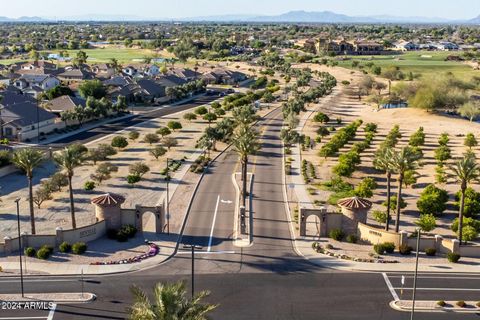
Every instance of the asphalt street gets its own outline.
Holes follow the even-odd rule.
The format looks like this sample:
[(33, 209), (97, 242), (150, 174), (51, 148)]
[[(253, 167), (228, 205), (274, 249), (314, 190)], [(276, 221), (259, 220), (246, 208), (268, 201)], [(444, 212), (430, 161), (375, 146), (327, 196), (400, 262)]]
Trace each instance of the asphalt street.
[[(0, 319), (64, 319), (124, 319), (128, 316), (127, 309), (132, 299), (129, 289), (133, 283), (149, 291), (157, 281), (185, 280), (189, 285), (191, 256), (189, 250), (182, 250), (182, 244), (194, 244), (203, 246), (196, 255), (195, 290), (211, 290), (211, 295), (207, 300), (220, 305), (212, 314), (213, 319), (349, 319), (391, 319), (395, 320), (410, 319), (409, 313), (395, 311), (389, 307), (389, 302), (394, 299), (382, 273), (346, 273), (316, 266), (296, 255), (292, 245), (289, 225), (286, 218), (282, 187), (282, 145), (278, 136), (281, 129), (281, 112), (275, 111), (267, 116), (257, 128), (264, 126), (262, 133), (262, 149), (257, 156), (251, 157), (250, 169), (255, 175), (255, 183), (253, 191), (254, 231), (254, 241), (251, 247), (239, 248), (232, 245), (233, 221), (233, 201), (235, 196), (231, 176), (237, 166), (238, 158), (234, 152), (228, 151), (222, 155), (205, 176), (194, 199), (183, 234), (179, 252), (169, 260), (162, 264), (149, 269), (127, 274), (87, 277), (84, 281), (85, 291), (96, 293), (98, 300), (87, 304), (58, 305), (54, 311), (25, 311), (1, 310)], [(420, 299), (448, 299), (452, 297), (468, 300), (478, 297), (478, 290), (443, 290), (449, 288), (477, 289), (480, 282), (480, 275), (438, 275), (424, 274), (419, 281)], [(78, 277), (30, 277), (25, 286), (27, 292), (80, 292), (82, 283)], [(438, 320), (449, 319), (478, 319), (479, 315), (442, 313), (418, 313), (416, 319)], [(0, 293), (18, 292), (18, 278), (0, 278)], [(402, 274), (386, 274), (394, 291), (400, 296), (400, 281)], [(411, 275), (407, 275), (403, 295), (411, 295)]]

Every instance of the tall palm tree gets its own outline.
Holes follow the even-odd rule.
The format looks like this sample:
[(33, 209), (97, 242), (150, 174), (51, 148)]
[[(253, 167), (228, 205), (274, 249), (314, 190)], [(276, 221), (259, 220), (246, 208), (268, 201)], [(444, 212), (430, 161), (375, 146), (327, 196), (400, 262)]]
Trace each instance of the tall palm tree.
[(393, 152), (392, 162), (394, 170), (398, 175), (398, 180), (397, 178), (398, 185), (396, 211), (395, 232), (399, 232), (400, 222), (400, 216), (402, 196), (402, 188), (405, 172), (412, 170), (415, 170), (418, 164), (419, 156), (409, 147), (404, 147), (398, 152)]
[(76, 145), (73, 145), (66, 148), (60, 153), (54, 156), (54, 161), (67, 173), (69, 189), (70, 207), (72, 223), (72, 228), (75, 229), (76, 227), (75, 212), (73, 195), (72, 180), (74, 173), (74, 169), (82, 164), (85, 158), (85, 149), (80, 148)]
[(459, 160), (453, 165), (450, 168), (453, 174), (452, 175), (456, 180), (456, 181), (460, 183), (461, 195), (459, 210), (458, 239), (462, 245), (463, 225), (463, 219), (465, 200), (465, 193), (467, 189), (468, 184), (478, 179), (480, 175), (480, 168), (476, 161), (475, 157), (471, 154), (466, 154), (463, 158)]
[(393, 160), (393, 152), (392, 148), (387, 147), (379, 150), (376, 154), (374, 161), (374, 167), (378, 170), (385, 172), (387, 183), (387, 215), (386, 219), (385, 230), (388, 231), (391, 218), (390, 212), (391, 210), (391, 178), (394, 171), (393, 163), (392, 158)]
[(218, 305), (206, 304), (200, 302), (209, 295), (209, 291), (203, 291), (199, 293), (192, 299), (188, 300), (184, 281), (171, 284), (165, 284), (157, 283), (154, 288), (154, 298), (151, 302), (146, 293), (137, 286), (133, 286), (131, 290), (134, 296), (134, 303), (128, 310), (130, 319), (135, 320), (168, 320), (172, 319), (185, 320), (189, 320), (193, 319), (200, 320), (204, 320), (208, 319), (207, 314), (216, 308)]
[(23, 171), (26, 175), (28, 180), (29, 198), (29, 202), (31, 229), (31, 233), (34, 234), (36, 233), (35, 226), (34, 209), (33, 202), (33, 173), (34, 169), (38, 167), (44, 160), (44, 155), (41, 151), (31, 148), (26, 148), (18, 151), (14, 152), (12, 159), (13, 164)]
[(234, 148), (241, 160), (242, 166), (242, 205), (245, 206), (246, 202), (247, 175), (248, 157), (260, 149), (260, 145), (258, 139), (258, 135), (257, 131), (253, 128), (247, 125), (240, 125), (235, 133), (233, 138), (233, 142)]

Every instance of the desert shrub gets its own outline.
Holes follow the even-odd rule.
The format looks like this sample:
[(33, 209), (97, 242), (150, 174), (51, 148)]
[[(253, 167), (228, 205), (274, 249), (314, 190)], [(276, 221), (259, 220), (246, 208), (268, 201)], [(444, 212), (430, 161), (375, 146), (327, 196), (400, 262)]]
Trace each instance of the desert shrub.
[(94, 190), (95, 188), (95, 182), (91, 181), (86, 181), (84, 185), (84, 190), (89, 191)]
[(435, 229), (436, 227), (436, 219), (434, 215), (430, 214), (421, 214), (420, 217), (415, 223), (421, 230), (425, 232), (429, 232)]
[(112, 139), (111, 146), (117, 148), (122, 149), (128, 146), (128, 142), (126, 138), (122, 136), (116, 136)]
[(335, 240), (340, 241), (344, 238), (344, 234), (342, 230), (340, 229), (332, 229), (329, 233), (329, 237)]
[(24, 250), (25, 255), (29, 257), (34, 257), (36, 254), (36, 250), (32, 247), (26, 247)]
[(377, 124), (373, 123), (367, 123), (364, 128), (364, 131), (368, 133), (372, 132), (373, 133), (377, 132), (377, 128), (378, 128)]
[(124, 225), (123, 227), (122, 225), (121, 231), (122, 231), (126, 234), (128, 238), (132, 238), (136, 235), (137, 231), (137, 228), (132, 225)]
[(394, 252), (395, 248), (395, 244), (392, 242), (386, 242), (382, 244), (384, 245), (383, 246), (386, 252), (386, 253), (390, 253), (390, 254)]
[(420, 127), (415, 133), (410, 136), (409, 143), (410, 146), (417, 147), (424, 145), (425, 141), (425, 135), (423, 127)]
[(399, 250), (400, 254), (405, 255), (410, 255), (413, 249), (412, 247), (407, 245), (408, 244), (402, 244), (401, 246), (400, 244)]
[(355, 195), (359, 197), (368, 198), (374, 197), (373, 196), (373, 190), (377, 188), (377, 184), (373, 178), (364, 178), (357, 186), (354, 190)]
[(43, 245), (36, 253), (36, 257), (39, 259), (45, 260), (49, 258), (51, 254), (51, 253), (50, 249), (44, 246)]
[(439, 300), (438, 302), (437, 300), (437, 305), (441, 307), (444, 307), (446, 304), (444, 300)]
[(333, 246), (330, 244), (328, 244), (324, 247), (327, 249), (333, 249)]
[(80, 255), (86, 252), (87, 248), (87, 244), (83, 242), (75, 242), (72, 247), (72, 251), (74, 254), (78, 254)]
[(434, 248), (426, 248), (425, 251), (426, 255), (429, 256), (435, 256), (436, 254), (436, 249)]
[(119, 230), (116, 235), (116, 240), (119, 242), (124, 242), (128, 241), (128, 236), (123, 230)]
[[(153, 133), (149, 133), (145, 135), (143, 139), (144, 142), (149, 144), (150, 145), (151, 145), (160, 141), (160, 137), (157, 134)], [(166, 128), (166, 129), (170, 130), (167, 128)], [(158, 130), (157, 131), (158, 133)]]
[(63, 242), (59, 245), (59, 251), (63, 253), (67, 253), (71, 251), (72, 247), (68, 242), (65, 241)]
[(128, 135), (129, 137), (129, 139), (133, 140), (133, 141), (139, 138), (139, 134), (140, 135), (138, 131), (134, 130), (132, 131), (130, 131)]
[(346, 237), (347, 242), (352, 243), (357, 243), (358, 239), (357, 235), (351, 234)]
[(462, 308), (466, 307), (466, 305), (465, 301), (461, 300), (460, 300), (455, 303), (458, 307)]
[(451, 252), (450, 252), (448, 253), (447, 254), (447, 260), (452, 263), (457, 263), (460, 259), (461, 258), (460, 254)]
[(378, 254), (381, 255), (385, 254), (386, 251), (384, 245), (382, 243), (378, 243), (373, 246), (373, 250)]

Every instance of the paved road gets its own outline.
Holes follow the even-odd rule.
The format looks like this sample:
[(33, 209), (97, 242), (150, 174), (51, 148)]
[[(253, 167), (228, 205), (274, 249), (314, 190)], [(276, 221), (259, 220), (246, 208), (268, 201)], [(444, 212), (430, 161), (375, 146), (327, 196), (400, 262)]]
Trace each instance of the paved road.
[[(392, 310), (387, 304), (394, 299), (381, 273), (343, 273), (317, 267), (299, 258), (293, 251), (282, 195), (282, 179), (281, 145), (278, 135), (281, 123), (279, 112), (274, 112), (265, 119), (266, 128), (262, 137), (262, 150), (257, 157), (252, 159), (256, 182), (253, 190), (254, 202), (254, 245), (243, 250), (233, 246), (231, 240), (233, 229), (233, 205), (220, 200), (233, 200), (234, 192), (231, 182), (231, 175), (237, 164), (237, 156), (229, 151), (218, 159), (201, 184), (186, 224), (181, 242), (203, 246), (203, 250), (196, 255), (196, 290), (212, 290), (209, 300), (221, 305), (212, 315), (213, 319), (361, 319), (369, 320), (384, 319), (409, 319), (409, 314)], [(178, 254), (164, 264), (144, 271), (121, 275), (90, 277), (85, 282), (85, 290), (96, 293), (98, 298), (94, 303), (77, 305), (58, 305), (51, 319), (123, 319), (127, 316), (126, 309), (131, 301), (129, 287), (134, 283), (147, 289), (159, 281), (190, 280), (190, 253), (181, 250)], [(50, 278), (40, 281), (36, 277), (26, 282), (26, 291), (34, 292), (80, 291), (81, 284), (78, 278)], [(424, 278), (419, 283), (422, 288), (446, 286), (456, 286), (460, 288), (478, 287), (479, 275), (471, 275), (469, 279), (450, 279), (448, 283), (439, 279)], [(477, 319), (477, 315), (422, 313), (416, 319)], [(0, 292), (15, 292), (18, 287), (18, 280), (0, 279)], [(2, 311), (0, 318), (9, 317), (32, 316), (32, 312)], [(438, 293), (432, 290), (432, 295), (422, 292), (422, 297), (442, 296), (446, 300), (451, 292)], [(476, 291), (462, 291), (465, 300), (478, 296)], [(393, 286), (398, 287), (398, 274), (389, 274)], [(34, 316), (48, 318), (48, 311), (38, 311)]]
[(181, 104), (170, 106), (164, 106), (155, 111), (146, 114), (136, 115), (127, 119), (123, 119), (107, 124), (102, 125), (98, 127), (64, 138), (53, 143), (53, 147), (56, 147), (77, 142), (85, 143), (99, 138), (105, 135), (110, 134), (145, 121), (161, 117), (200, 106), (201, 105), (206, 104), (218, 99), (218, 96), (208, 96), (204, 95), (187, 102)]

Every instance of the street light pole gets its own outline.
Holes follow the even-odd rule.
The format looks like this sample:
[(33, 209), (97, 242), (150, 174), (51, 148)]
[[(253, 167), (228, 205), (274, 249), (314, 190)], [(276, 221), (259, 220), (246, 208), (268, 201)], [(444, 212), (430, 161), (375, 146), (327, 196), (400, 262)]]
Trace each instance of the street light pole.
[(418, 272), (419, 253), (420, 239), (421, 229), (417, 228), (417, 233), (416, 252), (416, 260), (414, 278), (413, 286), (412, 303), (411, 317), (409, 319), (414, 320), (415, 305), (416, 295), (417, 280)]
[(167, 159), (166, 178), (166, 211), (167, 229), (167, 235), (171, 234), (170, 233), (170, 228), (169, 224), (170, 220), (169, 205), (169, 182), (170, 178), (169, 171), (169, 163), (170, 159), (168, 157)]
[(19, 204), (20, 198), (16, 198), (15, 203), (16, 203), (17, 215), (18, 238), (19, 254), (20, 269), (21, 281), (21, 289), (22, 299), (24, 296), (24, 289), (23, 272), (22, 259), (22, 255), (21, 248), (22, 250), (21, 241), (20, 225), (20, 221)]
[(195, 271), (195, 252), (196, 248), (198, 250), (202, 249), (202, 247), (194, 244), (190, 245), (184, 245), (184, 248), (187, 249), (191, 249), (191, 297), (193, 300), (195, 289), (194, 290), (195, 277), (194, 279)]

